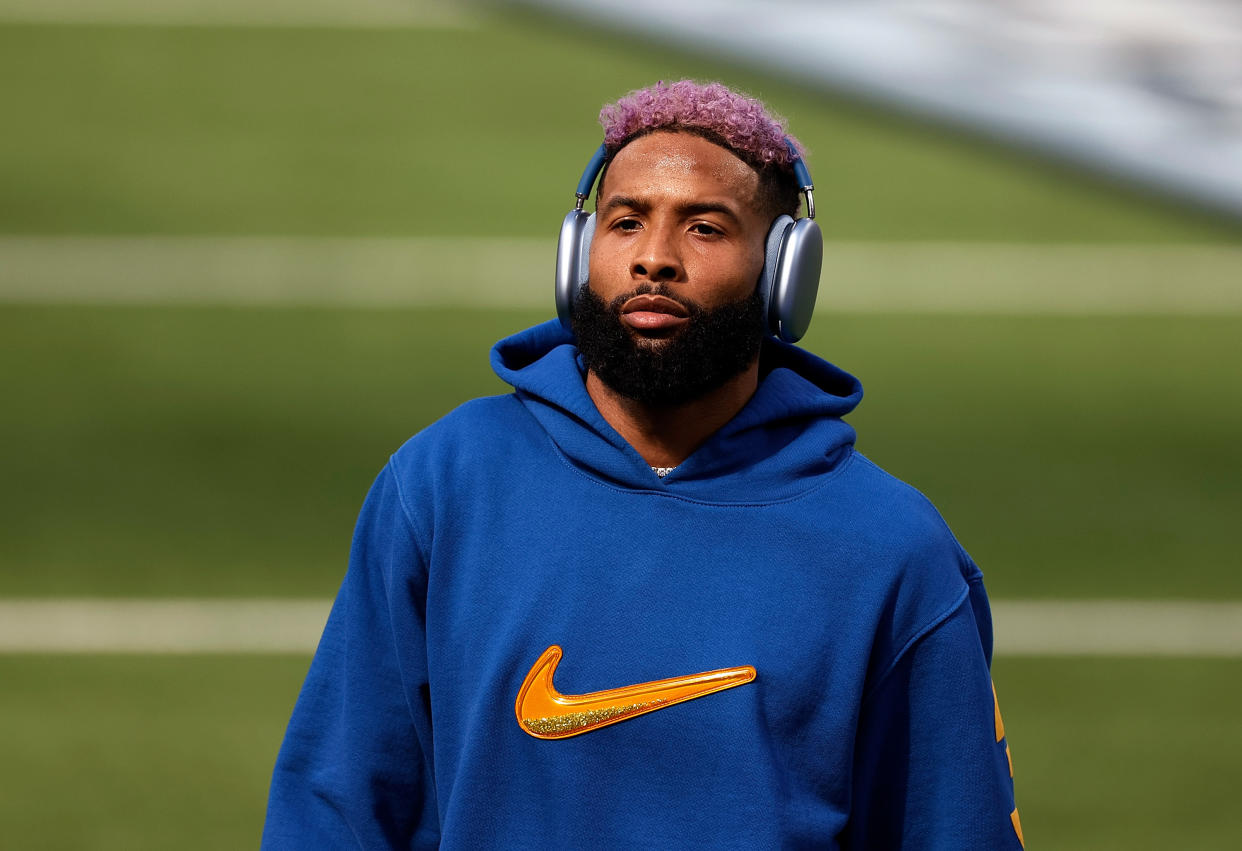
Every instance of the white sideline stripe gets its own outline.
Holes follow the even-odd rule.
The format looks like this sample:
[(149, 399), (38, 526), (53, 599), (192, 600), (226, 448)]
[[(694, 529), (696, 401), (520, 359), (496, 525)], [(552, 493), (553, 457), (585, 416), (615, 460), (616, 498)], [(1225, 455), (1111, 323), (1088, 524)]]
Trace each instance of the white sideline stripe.
[(328, 616), (331, 602), (320, 600), (255, 599), (211, 600), (179, 599), (138, 600), (50, 599), (0, 601), (0, 653), (307, 653), (313, 651)]
[[(214, 600), (171, 599), (147, 600), (48, 599), (40, 600), (0, 600), (0, 654), (67, 653), (285, 653), (308, 654), (314, 650), (330, 608), (330, 601), (274, 599)], [(1242, 603), (1207, 602), (1042, 600), (1038, 601), (998, 601), (993, 604), (996, 656), (1097, 656), (1242, 657)]]
[[(10, 236), (0, 236), (0, 303), (310, 304), (375, 306), (546, 307), (551, 299), (555, 238), (410, 237), (406, 238)], [(938, 242), (829, 242), (826, 246), (818, 309), (837, 312), (1096, 313), (1202, 314), (1242, 312), (1242, 245), (1026, 244)]]
[(550, 302), (556, 239), (211, 237), (0, 237), (0, 302), (69, 303), (290, 304), (525, 307)]
[(0, 24), (26, 23), (45, 24), (93, 24), (135, 26), (202, 26), (380, 28), (466, 28), (476, 25), (480, 12), (464, 3), (453, 4), (445, 0), (0, 0)]
[(992, 605), (995, 628), (995, 653), (999, 656), (1059, 655), (1080, 656), (1197, 656), (1242, 657), (1242, 603), (1186, 601), (1098, 601), (1062, 600), (1058, 601), (997, 601)]

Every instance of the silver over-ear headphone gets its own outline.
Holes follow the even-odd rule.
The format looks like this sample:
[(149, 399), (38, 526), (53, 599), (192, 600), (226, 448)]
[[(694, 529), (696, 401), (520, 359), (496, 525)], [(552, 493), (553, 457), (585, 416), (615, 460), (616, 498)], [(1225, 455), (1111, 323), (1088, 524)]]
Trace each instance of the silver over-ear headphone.
[[(808, 171), (793, 143), (787, 139), (786, 143), (793, 156), (792, 164), (799, 187), (806, 197), (806, 216), (795, 220), (787, 215), (781, 215), (772, 223), (766, 238), (764, 267), (758, 285), (763, 297), (768, 332), (777, 338), (792, 343), (802, 338), (809, 327), (818, 290), (823, 250), (821, 230), (815, 221), (814, 188)], [(559, 235), (555, 281), (555, 300), (559, 320), (567, 330), (571, 330), (570, 319), (574, 300), (588, 281), (590, 247), (594, 232), (594, 216), (583, 209), (607, 157), (606, 147), (601, 144), (589, 161), (575, 190), (576, 205), (563, 219)]]

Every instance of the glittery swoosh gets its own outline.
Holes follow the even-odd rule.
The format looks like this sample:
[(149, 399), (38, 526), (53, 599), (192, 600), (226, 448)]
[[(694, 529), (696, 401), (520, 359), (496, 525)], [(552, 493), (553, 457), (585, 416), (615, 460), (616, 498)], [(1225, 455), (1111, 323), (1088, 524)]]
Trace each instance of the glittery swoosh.
[(518, 694), (515, 707), (518, 722), (524, 731), (537, 738), (554, 739), (573, 736), (668, 706), (752, 681), (756, 675), (754, 667), (744, 666), (661, 680), (581, 695), (562, 695), (553, 686), (555, 670), (562, 656), (562, 649), (554, 644), (543, 653), (528, 674)]

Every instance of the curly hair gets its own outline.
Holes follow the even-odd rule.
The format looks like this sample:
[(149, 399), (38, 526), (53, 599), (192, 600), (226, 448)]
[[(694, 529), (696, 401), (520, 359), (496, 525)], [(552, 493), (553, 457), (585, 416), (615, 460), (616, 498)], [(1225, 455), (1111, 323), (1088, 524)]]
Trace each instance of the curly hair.
[(783, 119), (770, 113), (762, 102), (735, 91), (718, 82), (700, 83), (690, 80), (682, 80), (671, 83), (659, 82), (652, 86), (633, 91), (612, 104), (604, 106), (599, 115), (609, 162), (621, 148), (635, 139), (656, 131), (688, 132), (705, 138), (733, 153), (753, 168), (760, 177), (759, 207), (773, 218), (783, 213), (796, 217), (799, 204), (799, 188), (792, 169), (793, 158), (787, 139), (802, 157), (804, 149), (798, 141), (786, 133)]

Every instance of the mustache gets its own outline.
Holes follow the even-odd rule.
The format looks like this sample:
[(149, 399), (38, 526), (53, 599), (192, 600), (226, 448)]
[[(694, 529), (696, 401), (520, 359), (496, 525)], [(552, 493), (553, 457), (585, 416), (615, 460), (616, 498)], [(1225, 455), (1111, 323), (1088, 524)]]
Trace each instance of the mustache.
[(619, 314), (624, 304), (634, 297), (641, 295), (654, 295), (664, 297), (676, 302), (686, 309), (691, 318), (703, 313), (703, 308), (695, 303), (688, 300), (667, 286), (645, 283), (638, 285), (635, 289), (617, 296), (608, 303), (609, 310), (615, 314)]

